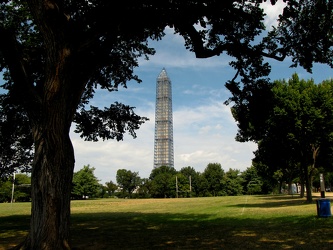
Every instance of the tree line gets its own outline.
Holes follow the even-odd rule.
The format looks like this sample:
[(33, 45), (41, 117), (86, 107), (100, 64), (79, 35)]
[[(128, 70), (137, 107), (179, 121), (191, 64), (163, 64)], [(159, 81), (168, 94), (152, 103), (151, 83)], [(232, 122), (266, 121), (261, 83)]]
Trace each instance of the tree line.
[[(103, 198), (162, 198), (195, 197), (228, 196), (263, 194), (291, 192), (291, 186), (288, 182), (289, 176), (284, 176), (281, 170), (276, 171), (271, 178), (264, 178), (268, 175), (260, 175), (255, 166), (251, 166), (244, 171), (230, 168), (227, 172), (223, 169), (220, 163), (209, 163), (202, 173), (189, 166), (181, 168), (178, 172), (174, 167), (162, 166), (152, 170), (149, 178), (141, 178), (138, 172), (124, 169), (118, 169), (116, 176), (116, 182), (110, 181), (102, 185), (94, 173), (95, 169), (88, 164), (74, 174), (72, 186), (72, 199)], [(31, 202), (31, 178), (28, 174), (15, 174), (15, 180), (12, 176), (6, 180), (0, 181), (0, 203), (5, 202), (11, 202), (13, 197), (14, 202)], [(333, 180), (333, 172), (327, 172), (325, 176), (327, 191), (331, 191)], [(319, 175), (315, 174), (313, 180), (313, 187), (317, 192), (320, 187)], [(295, 178), (292, 183), (299, 184), (299, 178)]]
[[(123, 198), (162, 198), (195, 197), (229, 196), (244, 195), (267, 194), (294, 194), (298, 193), (301, 186), (300, 180), (297, 176), (289, 183), (289, 176), (278, 170), (271, 177), (267, 178), (267, 174), (261, 175), (254, 165), (243, 171), (230, 168), (227, 172), (223, 169), (220, 163), (209, 163), (202, 173), (189, 166), (181, 168), (178, 172), (174, 167), (164, 166), (154, 168), (148, 178), (141, 178), (138, 172), (134, 172), (126, 169), (118, 169), (116, 176), (116, 182), (110, 181), (104, 184), (100, 184), (97, 178), (93, 175), (94, 168), (90, 168), (89, 165), (74, 174), (73, 188), (73, 198), (108, 198), (112, 197)], [(326, 191), (330, 191), (333, 183), (333, 172), (326, 172), (322, 169), (318, 169), (312, 180), (312, 187), (314, 191), (319, 191), (320, 186), (319, 173), (324, 171), (326, 187)], [(296, 190), (292, 190), (291, 186), (295, 184)]]
[[(111, 180), (102, 185), (94, 173), (95, 168), (87, 165), (78, 171), (74, 173), (72, 187), (72, 199), (101, 198), (108, 198), (112, 197), (125, 198), (166, 198), (189, 197), (217, 196), (251, 194), (258, 194), (262, 192), (262, 183), (261, 179), (256, 173), (255, 168), (250, 168), (243, 172), (235, 169), (229, 169), (226, 173), (220, 163), (209, 163), (202, 173), (198, 172), (192, 167), (185, 167), (178, 171), (173, 167), (163, 166), (152, 169), (149, 178), (141, 178), (138, 172), (124, 169), (118, 169), (116, 176), (116, 184)], [(0, 182), (0, 187), (2, 191), (0, 194), (0, 202), (11, 202), (12, 183), (16, 188), (14, 194), (14, 201), (31, 201), (30, 187), (31, 179), (28, 175), (22, 174), (17, 174), (14, 181), (11, 177), (6, 181)], [(26, 184), (25, 191), (22, 192), (21, 188), (22, 184)]]
[[(116, 175), (116, 184), (112, 181), (106, 182), (103, 188), (103, 193), (104, 197), (137, 198), (166, 198), (189, 197), (199, 197), (222, 196), (231, 195), (254, 194), (261, 193), (262, 181), (253, 168), (240, 173), (240, 170), (230, 169), (225, 172), (220, 163), (209, 163), (201, 174), (192, 167), (184, 167), (178, 171), (173, 167), (163, 166), (152, 169), (149, 178), (141, 178), (138, 172), (132, 172), (131, 170), (119, 169)], [(87, 194), (79, 194), (84, 198)], [(83, 171), (88, 171), (86, 165)], [(99, 191), (95, 188), (95, 195)], [(87, 182), (80, 182), (87, 184)]]

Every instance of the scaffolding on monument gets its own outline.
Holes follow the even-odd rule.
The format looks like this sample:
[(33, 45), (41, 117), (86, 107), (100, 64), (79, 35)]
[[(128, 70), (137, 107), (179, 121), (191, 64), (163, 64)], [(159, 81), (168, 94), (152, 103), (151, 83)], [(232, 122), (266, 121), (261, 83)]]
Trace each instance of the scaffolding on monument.
[(161, 72), (157, 78), (156, 89), (156, 95), (155, 118), (155, 129), (154, 152), (154, 168), (164, 166), (174, 167), (174, 159), (173, 136), (173, 125), (172, 102), (172, 93), (171, 82), (167, 74), (165, 69), (163, 68)]

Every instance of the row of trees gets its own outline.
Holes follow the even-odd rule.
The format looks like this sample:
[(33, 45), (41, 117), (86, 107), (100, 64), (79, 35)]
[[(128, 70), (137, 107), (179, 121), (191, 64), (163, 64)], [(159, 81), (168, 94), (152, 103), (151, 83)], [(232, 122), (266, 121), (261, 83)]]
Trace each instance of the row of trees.
[[(162, 166), (152, 170), (149, 178), (141, 178), (138, 172), (124, 169), (118, 169), (116, 176), (116, 184), (112, 181), (106, 182), (105, 185), (100, 184), (98, 180), (94, 175), (95, 168), (91, 168), (89, 165), (84, 167), (74, 174), (73, 187), (73, 198), (101, 197), (138, 198), (154, 198), (197, 197), (222, 196), (231, 196), (247, 194), (259, 194), (278, 193), (285, 192), (292, 193), (291, 184), (301, 186), (300, 178), (296, 177), (290, 182), (290, 176), (286, 174), (280, 169), (276, 171), (269, 178), (267, 173), (261, 174), (254, 165), (242, 172), (236, 169), (230, 169), (226, 172), (219, 163), (209, 163), (202, 173), (197, 171), (192, 166), (184, 167), (178, 171), (174, 167)], [(333, 172), (325, 172), (326, 187), (330, 187), (333, 182)], [(319, 175), (319, 169), (313, 177), (313, 188), (317, 190), (320, 186)]]
[[(102, 185), (94, 174), (95, 168), (87, 165), (73, 174), (72, 199), (82, 199), (94, 197), (103, 198), (116, 196), (122, 198), (146, 198), (183, 197), (206, 196), (239, 195), (246, 193), (253, 194), (261, 192), (262, 180), (258, 177), (254, 168), (250, 168), (242, 173), (238, 170), (229, 169), (226, 173), (222, 168), (220, 163), (209, 163), (202, 174), (191, 167), (185, 167), (178, 171), (175, 168), (163, 166), (153, 169), (149, 178), (141, 178), (138, 172), (132, 172), (131, 170), (119, 169), (116, 176), (116, 183), (110, 181)], [(18, 174), (14, 182), (15, 187), (14, 198), (15, 201), (30, 201), (31, 197), (31, 188), (30, 187), (31, 179), (28, 175)], [(13, 179), (9, 178), (8, 180), (0, 183), (0, 187), (2, 191), (0, 194), (0, 202), (8, 202), (11, 200)]]
[(115, 196), (125, 198), (141, 198), (190, 197), (217, 196), (251, 194), (261, 193), (263, 183), (253, 167), (241, 172), (232, 168), (225, 172), (220, 163), (209, 163), (202, 174), (190, 166), (182, 168), (179, 172), (174, 167), (162, 166), (158, 168), (154, 168), (148, 178), (141, 178), (138, 172), (132, 172), (131, 170), (119, 169), (116, 176), (116, 184), (111, 181), (107, 182), (103, 185), (99, 184), (98, 180), (93, 173), (95, 169), (87, 165), (74, 174), (73, 183), (73, 194), (74, 198), (98, 197), (108, 197)]
[[(209, 163), (202, 173), (198, 172), (190, 166), (182, 168), (179, 172), (172, 167), (167, 167), (163, 166), (152, 170), (149, 178), (141, 178), (138, 172), (132, 172), (131, 170), (119, 169), (116, 176), (116, 184), (112, 181), (106, 182), (103, 186), (94, 173), (95, 168), (88, 165), (85, 166), (74, 174), (72, 189), (72, 199), (101, 198), (119, 197), (120, 198), (151, 198), (178, 197), (231, 196), (247, 194), (263, 194), (272, 193), (291, 192), (289, 180), (289, 175), (285, 176), (281, 170), (276, 171), (272, 177), (265, 179), (265, 177), (259, 175), (257, 170), (253, 165), (242, 172), (236, 169), (230, 169), (225, 172), (220, 163)], [(15, 179), (9, 178), (5, 181), (0, 181), (0, 202), (11, 202), (12, 198), (16, 202), (31, 201), (31, 179), (29, 175), (23, 174), (16, 174)], [(326, 187), (331, 190), (331, 184), (333, 184), (333, 172), (325, 173)], [(320, 187), (319, 175), (316, 174), (313, 179), (313, 185), (316, 190)], [(293, 183), (299, 184), (299, 178), (294, 178)]]

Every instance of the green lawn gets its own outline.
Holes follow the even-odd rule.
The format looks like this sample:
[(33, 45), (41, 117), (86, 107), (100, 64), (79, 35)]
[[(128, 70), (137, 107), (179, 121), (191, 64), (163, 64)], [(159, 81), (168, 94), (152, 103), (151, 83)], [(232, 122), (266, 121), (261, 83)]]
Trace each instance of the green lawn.
[[(233, 197), (194, 198), (176, 199), (144, 199), (140, 200), (120, 199), (103, 199), (72, 202), (72, 246), (78, 249), (173, 249), (177, 248), (186, 249), (322, 249), (333, 249), (333, 218), (317, 218), (316, 203), (309, 204), (296, 196), (239, 196)], [(30, 203), (24, 203), (6, 204), (0, 204), (0, 249), (7, 249), (23, 240), (29, 226)]]

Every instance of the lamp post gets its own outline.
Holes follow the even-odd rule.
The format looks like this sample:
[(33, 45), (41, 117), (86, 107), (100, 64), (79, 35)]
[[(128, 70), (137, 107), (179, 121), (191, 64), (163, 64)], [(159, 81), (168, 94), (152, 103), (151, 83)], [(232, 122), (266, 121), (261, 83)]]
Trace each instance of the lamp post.
[(322, 173), (320, 173), (320, 182), (321, 194), (321, 198), (325, 198), (325, 186), (324, 177)]
[(176, 175), (176, 198), (178, 198), (178, 180)]
[(14, 189), (15, 177), (15, 173), (14, 171), (13, 176), (12, 190), (11, 203), (13, 203), (14, 193)]

